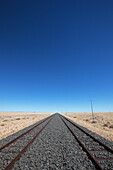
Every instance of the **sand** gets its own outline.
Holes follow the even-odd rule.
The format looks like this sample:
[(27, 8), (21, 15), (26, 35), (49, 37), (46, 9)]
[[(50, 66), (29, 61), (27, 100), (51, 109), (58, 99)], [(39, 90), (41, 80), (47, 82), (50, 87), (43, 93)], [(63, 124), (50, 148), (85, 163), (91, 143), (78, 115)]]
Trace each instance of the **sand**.
[(80, 125), (85, 127), (99, 135), (113, 142), (113, 112), (109, 112), (111, 113), (94, 113), (94, 121), (92, 118), (92, 114), (90, 113), (64, 113), (63, 115), (67, 117), (77, 123), (80, 124)]
[[(77, 123), (100, 135), (109, 140), (113, 142), (113, 112), (111, 113), (94, 113), (94, 120), (92, 120), (92, 118), (91, 113), (63, 113), (62, 115), (66, 116), (67, 117)], [(40, 120), (53, 114), (54, 113), (35, 113), (9, 112), (0, 112), (0, 139), (4, 138), (20, 130), (37, 122)]]
[(11, 112), (0, 112), (0, 139), (4, 138), (18, 131), (39, 121), (40, 120), (45, 118), (51, 115), (53, 113), (33, 113)]

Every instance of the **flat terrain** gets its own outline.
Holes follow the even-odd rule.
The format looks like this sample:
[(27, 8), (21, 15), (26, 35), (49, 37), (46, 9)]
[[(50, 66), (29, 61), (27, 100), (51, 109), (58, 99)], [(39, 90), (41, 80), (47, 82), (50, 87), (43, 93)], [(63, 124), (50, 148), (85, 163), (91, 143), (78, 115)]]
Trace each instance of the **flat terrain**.
[[(87, 128), (96, 133), (113, 142), (113, 113), (94, 113), (94, 120), (92, 120), (91, 113), (65, 113), (61, 115), (63, 115), (67, 117), (77, 123)], [(53, 114), (54, 113), (35, 113), (9, 112), (0, 112), (0, 139), (4, 138), (26, 127), (31, 125), (40, 120)]]
[(51, 113), (28, 113), (22, 112), (24, 113), (20, 112), (0, 112), (0, 139), (4, 138), (22, 129), (35, 123), (35, 122), (40, 121), (40, 120), (45, 118), (51, 115)]
[(65, 113), (61, 115), (63, 115), (67, 117), (77, 123), (80, 124), (80, 125), (85, 127), (101, 136), (113, 142), (113, 112), (109, 112), (111, 113), (94, 113), (94, 119), (93, 121), (91, 113)]

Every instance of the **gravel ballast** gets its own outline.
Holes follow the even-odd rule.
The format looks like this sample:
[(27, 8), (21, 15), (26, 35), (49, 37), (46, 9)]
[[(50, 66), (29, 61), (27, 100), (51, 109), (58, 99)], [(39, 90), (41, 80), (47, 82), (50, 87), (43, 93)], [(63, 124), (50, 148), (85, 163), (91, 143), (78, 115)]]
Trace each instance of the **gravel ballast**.
[(63, 169), (61, 170), (72, 169), (78, 169), (83, 170), (87, 169), (91, 170), (95, 169), (94, 165), (92, 163), (88, 158), (86, 154), (79, 145), (78, 143), (67, 128), (58, 115), (56, 115), (32, 144), (25, 153), (15, 165), (13, 169), (17, 170), (18, 169), (26, 169), (24, 170), (31, 169), (45, 169), (50, 170), (54, 169), (58, 170)]
[[(94, 165), (82, 148), (78, 143), (61, 119), (58, 114), (56, 114), (46, 127), (35, 140), (28, 148), (27, 150), (22, 156), (14, 165), (13, 170), (36, 170), (34, 169), (41, 170), (78, 170), (76, 169), (83, 170), (92, 170), (96, 169)], [(37, 123), (31, 126), (26, 128), (22, 131), (10, 136), (6, 139), (2, 140), (0, 145), (2, 146), (7, 143), (8, 139), (10, 141), (16, 137), (29, 129), (39, 123), (38, 121)], [(27, 141), (31, 139), (33, 135), (37, 133), (37, 129), (36, 131), (32, 132), (24, 138), (25, 142), (21, 142), (21, 140), (20, 140), (16, 143), (18, 146), (25, 145)], [(91, 149), (95, 147), (95, 144), (93, 147), (92, 143), (92, 139), (88, 139), (90, 140), (90, 143), (86, 145)], [(5, 161), (2, 156), (3, 156), (0, 152), (0, 164), (2, 165), (3, 161)], [(8, 159), (10, 156), (14, 158), (15, 154), (9, 153), (7, 155)], [(39, 130), (48, 122), (45, 122), (45, 123), (40, 126), (39, 126), (38, 130)], [(101, 140), (101, 137), (95, 134), (93, 135), (95, 136)], [(109, 167), (105, 165), (104, 164), (105, 170), (109, 169)], [(108, 141), (107, 142), (112, 148), (112, 144)], [(3, 170), (5, 166), (1, 166), (0, 169)], [(110, 166), (113, 162), (109, 161), (108, 161)], [(7, 149), (4, 149), (4, 151), (9, 151), (8, 147)], [(98, 152), (94, 153), (99, 156)], [(78, 137), (79, 135), (79, 130), (75, 130), (78, 131)], [(105, 138), (102, 138), (102, 143), (104, 139)], [(5, 163), (8, 164), (8, 162)], [(85, 133), (84, 136), (85, 138)], [(106, 139), (105, 142), (106, 144)], [(101, 148), (102, 150), (102, 145)], [(19, 147), (18, 150), (20, 149)], [(106, 153), (105, 156), (106, 158)], [(108, 155), (111, 156), (113, 155)]]
[[(14, 159), (19, 153), (19, 152), (23, 150), (26, 145), (27, 147), (27, 145), (34, 137), (41, 129), (42, 128), (44, 127), (49, 120), (44, 121), (43, 123), (36, 127), (31, 131), (14, 142), (12, 143), (8, 146), (2, 149), (0, 153), (0, 170), (2, 170), (11, 163), (12, 159)], [(14, 140), (14, 136), (16, 137), (22, 134), (25, 132), (26, 132), (24, 128), (23, 133), (22, 132), (22, 131), (18, 133), (18, 135), (17, 134), (15, 135), (14, 133), (13, 137), (10, 138), (10, 136), (8, 137), (10, 140), (8, 142), (12, 140), (13, 138)], [(38, 123), (32, 126), (33, 127), (38, 124), (40, 123), (38, 121)], [(31, 125), (30, 128), (28, 126), (27, 130), (31, 129)], [(6, 144), (6, 140), (4, 140), (4, 144)], [(3, 139), (2, 141), (2, 146), (3, 144)]]
[[(83, 132), (78, 128), (72, 124), (68, 121), (63, 118), (68, 125), (73, 131), (74, 132), (75, 132), (74, 134), (79, 138), (82, 143), (89, 151), (101, 166), (104, 170), (113, 170), (113, 153), (110, 152), (105, 149), (103, 145), (102, 147), (97, 141), (95, 141), (86, 134)], [(87, 132), (91, 135), (95, 137), (95, 138), (104, 143), (106, 143), (107, 140), (104, 141), (104, 137), (103, 139), (102, 137), (95, 134), (90, 132), (90, 134), (88, 130), (85, 129), (87, 128), (80, 127), (78, 124), (74, 123), (76, 125)], [(112, 148), (112, 142), (108, 141), (107, 143), (109, 143), (111, 148)], [(100, 160), (102, 161), (97, 160), (99, 159), (97, 158), (104, 159), (104, 161)], [(108, 144), (107, 146), (109, 146)], [(92, 151), (93, 149), (93, 153)]]

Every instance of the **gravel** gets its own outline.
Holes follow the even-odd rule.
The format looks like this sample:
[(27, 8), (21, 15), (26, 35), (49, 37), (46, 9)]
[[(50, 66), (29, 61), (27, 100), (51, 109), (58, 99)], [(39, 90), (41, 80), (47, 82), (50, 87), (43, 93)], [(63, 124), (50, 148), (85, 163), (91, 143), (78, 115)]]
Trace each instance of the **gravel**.
[(20, 159), (20, 160), (16, 162), (13, 169), (15, 170), (20, 169), (28, 170), (28, 169), (51, 170), (66, 170), (70, 169), (74, 170), (78, 169), (83, 170), (89, 169), (90, 170), (96, 169), (92, 163), (88, 158), (86, 153), (81, 148), (78, 143), (67, 128), (58, 115), (57, 114), (37, 138)]
[[(13, 159), (17, 156), (20, 151), (22, 151), (22, 150), (29, 142), (29, 141), (33, 139), (33, 138), (41, 129), (48, 121), (47, 119), (44, 123), (43, 121), (43, 124), (40, 125), (35, 128), (27, 134), (13, 143), (7, 147), (1, 150), (0, 155), (0, 170), (4, 169), (12, 160)], [(28, 127), (27, 131), (29, 129), (32, 127), (30, 125), (30, 128)], [(33, 128), (36, 124), (32, 126)], [(22, 131), (25, 132), (25, 131), (26, 130)], [(13, 137), (9, 138), (12, 139), (12, 138)], [(20, 136), (20, 131), (19, 134)], [(6, 139), (5, 142), (6, 144)]]
[(78, 126), (82, 129), (84, 130), (93, 136), (97, 139), (101, 141), (103, 143), (110, 147), (112, 150), (113, 148), (113, 142), (110, 141), (97, 134), (82, 126), (76, 123), (71, 120), (69, 120)]
[(9, 136), (0, 140), (0, 147), (1, 147), (8, 143), (9, 142), (22, 134), (27, 131), (41, 122), (46, 119), (47, 118), (43, 119), (37, 122), (36, 123), (25, 128)]
[[(111, 153), (106, 150), (107, 151), (103, 151), (102, 150), (106, 149), (102, 146), (97, 142), (93, 141), (93, 139), (92, 139), (86, 134), (85, 134), (79, 129), (75, 126), (74, 126), (68, 121), (64, 119), (65, 121), (71, 128), (75, 133), (76, 136), (81, 140), (84, 145), (97, 160), (105, 170), (106, 170), (108, 169), (113, 170), (113, 154)], [(97, 135), (90, 131), (90, 133), (93, 136), (97, 139), (101, 141), (101, 142), (106, 144), (106, 142), (108, 147), (109, 145), (112, 149), (112, 144), (113, 146), (112, 142), (108, 141), (107, 142), (106, 138), (104, 142), (104, 138), (100, 137), (102, 136)], [(111, 159), (112, 157), (112, 160), (102, 161), (98, 161), (98, 158), (109, 158)], [(89, 129), (88, 131), (86, 128), (85, 128), (75, 123), (78, 126), (84, 130), (89, 133)], [(92, 152), (93, 151), (90, 150), (97, 150)], [(102, 151), (98, 151), (99, 150), (100, 150)]]
[[(28, 148), (27, 150), (22, 156), (14, 165), (13, 170), (78, 170), (76, 169), (85, 170), (94, 170), (96, 169), (94, 165), (87, 155), (83, 150), (76, 140), (65, 125), (57, 113), (55, 116), (46, 127), (35, 140)], [(13, 146), (11, 147), (8, 147), (2, 150), (5, 152), (10, 151), (16, 152), (21, 151), (23, 147), (27, 144), (29, 140), (31, 140), (36, 133), (48, 122), (46, 121), (45, 123), (39, 126), (33, 131), (29, 133), (29, 135), (24, 136), (22, 142), (21, 139), (10, 145)], [(93, 140), (86, 135), (81, 132), (76, 128), (72, 126), (73, 129), (76, 130), (77, 135), (81, 138), (84, 144), (87, 145), (88, 149), (104, 149), (103, 147), (98, 145), (97, 142), (96, 142), (92, 144)], [(17, 154), (18, 153), (9, 153), (5, 155), (5, 153), (1, 152), (0, 155), (0, 170), (2, 170), (10, 163), (10, 159), (14, 158)], [(37, 123), (22, 130), (10, 136), (5, 139), (0, 141), (0, 146), (2, 146), (11, 140), (25, 132), (40, 122), (37, 122)], [(112, 148), (113, 146), (113, 145), (110, 141), (106, 140), (98, 135), (97, 136), (86, 128), (82, 127), (82, 128), (95, 137)], [(113, 161), (107, 161), (109, 160), (105, 161), (98, 161), (104, 168), (106, 170), (111, 169), (109, 170), (113, 170)], [(104, 157), (112, 157), (112, 155), (107, 152), (102, 153), (97, 151), (98, 152), (92, 152), (92, 154), (96, 157), (101, 157), (101, 153), (102, 155), (103, 153)], [(13, 147), (15, 145), (18, 147)]]

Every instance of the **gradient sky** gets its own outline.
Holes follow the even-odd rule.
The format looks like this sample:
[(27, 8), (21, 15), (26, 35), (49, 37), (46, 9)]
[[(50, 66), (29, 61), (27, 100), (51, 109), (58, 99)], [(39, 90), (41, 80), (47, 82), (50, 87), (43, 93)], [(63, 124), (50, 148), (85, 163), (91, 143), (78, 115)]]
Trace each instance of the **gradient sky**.
[(49, 112), (90, 112), (90, 99), (94, 99), (94, 112), (109, 111), (113, 111), (113, 0), (15, 0), (1, 0), (0, 3), (0, 111), (26, 111)]

